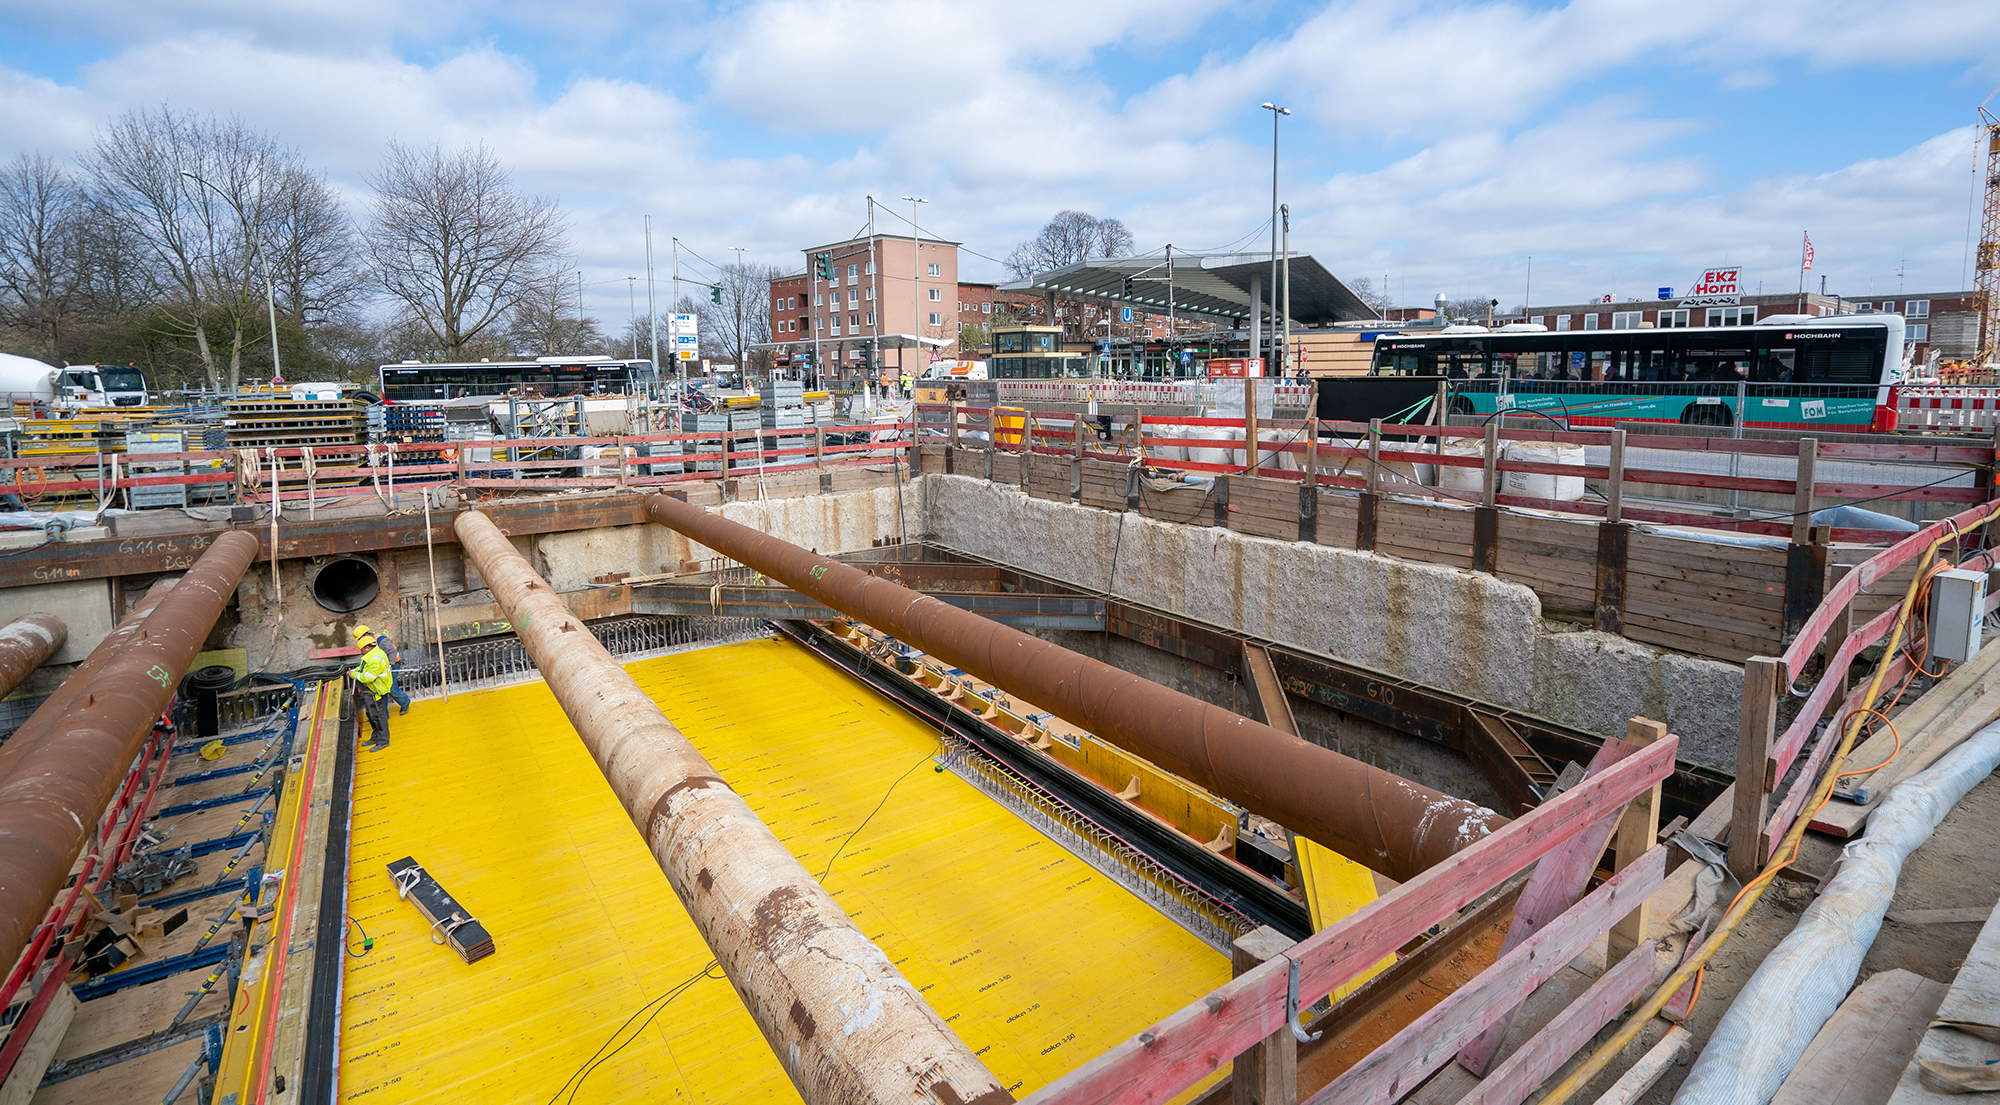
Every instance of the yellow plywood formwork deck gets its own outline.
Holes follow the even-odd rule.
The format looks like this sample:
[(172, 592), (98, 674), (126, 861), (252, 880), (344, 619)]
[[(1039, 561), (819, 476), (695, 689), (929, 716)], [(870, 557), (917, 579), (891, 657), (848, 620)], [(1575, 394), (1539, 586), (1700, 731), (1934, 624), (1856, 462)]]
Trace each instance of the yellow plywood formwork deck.
[[(698, 975), (711, 957), (641, 839), (542, 683), (426, 700), (396, 722), (390, 750), (360, 755), (355, 784), (350, 911), (376, 940), (373, 952), (347, 961), (340, 1088), (346, 1102), (546, 1102), (637, 1010)], [(627, 669), (815, 875), (834, 862), (827, 888), (1016, 1096), (1031, 1091), (1227, 980), (1226, 958), (948, 772), (933, 771), (938, 733), (793, 644), (759, 640), (638, 662)], [(727, 982), (702, 978), (616, 1038), (633, 1040), (594, 1070), (575, 1101), (796, 1101), (796, 1094)], [(431, 941), (415, 908), (397, 899), (384, 865), (412, 855), (495, 934), (496, 954), (471, 966)]]

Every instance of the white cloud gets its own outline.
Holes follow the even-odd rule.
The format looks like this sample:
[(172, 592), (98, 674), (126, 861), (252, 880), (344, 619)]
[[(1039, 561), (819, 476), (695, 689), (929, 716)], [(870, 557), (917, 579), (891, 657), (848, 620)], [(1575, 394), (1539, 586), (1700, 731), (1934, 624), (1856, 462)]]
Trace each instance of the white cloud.
[[(1267, 217), (1267, 149), (1245, 106), (1275, 96), (1300, 109), (1285, 130), (1294, 245), (1353, 275), (1406, 271), (1429, 291), (1510, 285), (1531, 252), (1544, 289), (1677, 283), (1691, 266), (1722, 260), (1779, 268), (1800, 224), (1812, 226), (1827, 263), (1860, 279), (1891, 269), (1907, 247), (1912, 268), (1957, 281), (1970, 136), (1944, 135), (1893, 156), (1752, 181), (1693, 151), (1716, 111), (1705, 104), (1650, 105), (1640, 98), (1578, 98), (1595, 81), (1670, 68), (1708, 74), (1724, 91), (1754, 88), (1792, 67), (1994, 66), (2000, 51), (2000, 4), (1948, 2), (1579, 0), (1548, 10), (1502, 3), (1336, 0), (1257, 42), (1236, 30), (1242, 12), (1217, 0), (1032, 2), (996, 10), (940, 0), (756, 0), (710, 12), (615, 3), (575, 10), (458, 0), (421, 9), (372, 1), (254, 5), (228, 0), (166, 6), (114, 0), (62, 20), (55, 4), (0, 3), (18, 22), (94, 35), (111, 45), (67, 82), (0, 68), (0, 149), (79, 153), (105, 116), (156, 104), (238, 115), (296, 145), (359, 201), (385, 141), (486, 142), (527, 188), (569, 206), (577, 249), (608, 318), (625, 309), (621, 277), (642, 265), (640, 220), (651, 212), (662, 268), (676, 234), (715, 261), (742, 244), (753, 259), (797, 267), (801, 247), (860, 227), (869, 193), (903, 214), (902, 194), (926, 195), (925, 228), (997, 257), (1064, 206), (1125, 219), (1143, 248), (1216, 246), (1245, 237)], [(1099, 66), (1109, 57), (1176, 56), (1199, 46), (1206, 59), (1135, 90)], [(1356, 142), (1394, 142), (1397, 160), (1373, 170), (1304, 169)], [(679, 66), (678, 93), (643, 82), (659, 66)], [(569, 62), (581, 42), (619, 63)]]

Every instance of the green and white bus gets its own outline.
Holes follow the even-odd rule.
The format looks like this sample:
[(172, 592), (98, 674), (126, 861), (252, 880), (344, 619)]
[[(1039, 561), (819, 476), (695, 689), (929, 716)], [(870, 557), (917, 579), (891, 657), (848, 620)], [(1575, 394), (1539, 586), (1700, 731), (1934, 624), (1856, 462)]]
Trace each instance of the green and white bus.
[(1621, 422), (1648, 422), (1793, 430), (1888, 431), (1896, 426), (1890, 389), (1901, 380), (1905, 322), (1897, 315), (1813, 317), (1787, 315), (1740, 326), (1550, 332), (1541, 326), (1517, 325), (1494, 330), (1460, 326), (1435, 334), (1384, 334), (1376, 340), (1371, 376), (1442, 377), (1449, 381), (1453, 414), (1488, 415), (1505, 411), (1539, 412), (1573, 427), (1608, 427)]

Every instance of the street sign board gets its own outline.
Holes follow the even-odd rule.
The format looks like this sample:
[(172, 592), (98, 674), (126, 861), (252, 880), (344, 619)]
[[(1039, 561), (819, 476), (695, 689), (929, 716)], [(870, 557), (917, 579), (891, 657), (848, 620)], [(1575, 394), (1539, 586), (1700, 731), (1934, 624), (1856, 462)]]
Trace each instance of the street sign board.
[(1129, 323), (1133, 321), (1133, 311), (1131, 307), (1127, 306), (1121, 308), (1121, 322)]

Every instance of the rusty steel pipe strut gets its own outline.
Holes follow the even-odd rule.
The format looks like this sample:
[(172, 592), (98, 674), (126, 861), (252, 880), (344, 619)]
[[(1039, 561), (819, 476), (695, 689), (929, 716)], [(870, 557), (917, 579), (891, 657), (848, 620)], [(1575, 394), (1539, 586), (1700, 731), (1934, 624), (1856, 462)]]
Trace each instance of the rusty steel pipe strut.
[(972, 675), (1394, 879), (1404, 882), (1508, 822), (1493, 810), (1434, 790), (1213, 705), (746, 527), (668, 495), (654, 494), (646, 500), (649, 518)]
[[(258, 541), (247, 533), (229, 532), (219, 536), (126, 640), (67, 702), (60, 726), (26, 749), (0, 783), (0, 963), (13, 964), (63, 885), (105, 810), (258, 551)], [(50, 710), (47, 702), (31, 722)]]
[(674, 890), (804, 1100), (812, 1105), (942, 1102), (999, 1105), (1014, 1099), (904, 978), (596, 639), (483, 513), (466, 510), (453, 522), (456, 536), (658, 861)]
[(68, 630), (61, 619), (51, 614), (33, 613), (17, 619), (0, 628), (0, 699), (10, 694), (64, 644)]
[(0, 781), (4, 781), (24, 754), (52, 732), (60, 731), (74, 703), (107, 660), (129, 641), (137, 638), (146, 619), (172, 589), (176, 579), (158, 581), (126, 617), (78, 664), (37, 710), (0, 744)]

